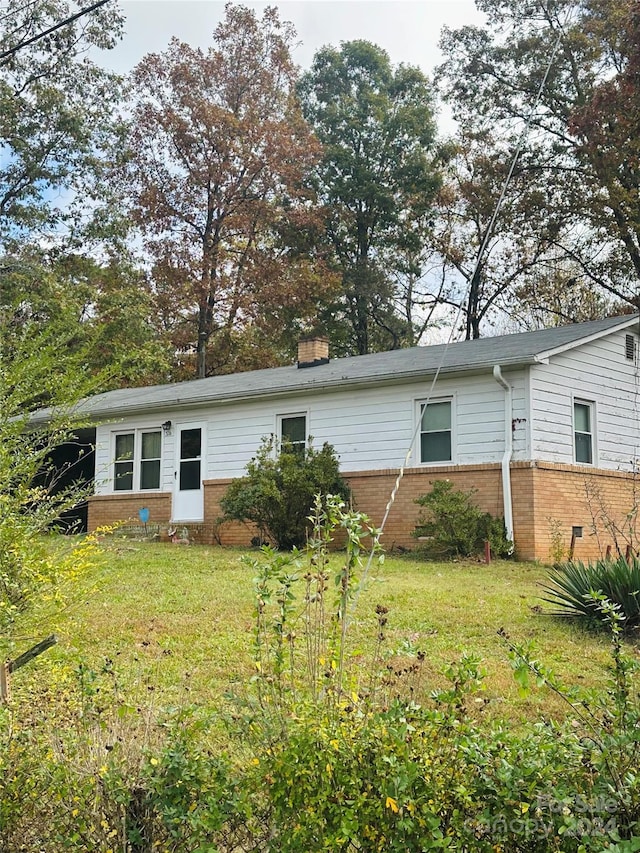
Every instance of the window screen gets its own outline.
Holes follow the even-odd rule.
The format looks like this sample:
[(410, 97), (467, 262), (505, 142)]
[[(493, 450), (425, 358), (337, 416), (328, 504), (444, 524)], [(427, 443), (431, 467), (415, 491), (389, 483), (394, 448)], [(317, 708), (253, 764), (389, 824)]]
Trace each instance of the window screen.
[(442, 462), (451, 461), (452, 455), (451, 408), (451, 401), (437, 401), (422, 406), (420, 439), (421, 443), (421, 462)]
[(593, 464), (592, 404), (591, 403), (574, 402), (574, 433), (575, 461), (584, 464)]
[(144, 432), (141, 437), (140, 487), (142, 490), (149, 489), (158, 489), (160, 485), (161, 438), (161, 431)]
[(201, 468), (202, 434), (201, 427), (191, 429), (182, 429), (180, 437), (180, 447), (181, 459), (180, 464), (179, 487), (181, 491), (193, 491), (201, 489)]
[(306, 415), (297, 415), (295, 416), (283, 416), (281, 419), (281, 434), (280, 438), (282, 444), (289, 444), (295, 452), (304, 454), (306, 446)]
[(115, 435), (114, 490), (133, 490), (134, 451), (135, 433), (128, 433)]

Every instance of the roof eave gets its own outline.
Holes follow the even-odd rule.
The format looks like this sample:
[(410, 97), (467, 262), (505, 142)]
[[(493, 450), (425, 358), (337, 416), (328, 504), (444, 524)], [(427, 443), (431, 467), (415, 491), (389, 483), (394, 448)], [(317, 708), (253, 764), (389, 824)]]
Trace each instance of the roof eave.
[[(436, 374), (449, 376), (477, 374), (493, 371), (494, 361), (489, 364), (444, 367), (429, 370), (419, 369), (398, 373), (379, 374), (374, 376), (336, 379), (330, 379), (296, 388), (292, 388), (284, 386), (267, 390), (257, 389), (246, 391), (232, 392), (205, 398), (178, 398), (171, 400), (124, 405), (104, 411), (86, 412), (85, 416), (94, 420), (107, 421), (144, 412), (170, 412), (187, 408), (201, 408), (209, 406), (260, 399), (297, 396), (307, 393), (323, 393), (345, 388), (354, 389), (389, 383), (406, 383), (418, 379), (431, 380)], [(535, 362), (535, 357), (501, 360), (501, 366), (505, 369), (523, 367)]]
[(555, 356), (597, 340), (634, 325), (639, 327), (640, 319), (637, 315), (631, 315), (625, 320), (616, 325), (557, 347), (547, 350), (538, 354), (537, 359), (543, 363), (547, 363), (548, 359)]

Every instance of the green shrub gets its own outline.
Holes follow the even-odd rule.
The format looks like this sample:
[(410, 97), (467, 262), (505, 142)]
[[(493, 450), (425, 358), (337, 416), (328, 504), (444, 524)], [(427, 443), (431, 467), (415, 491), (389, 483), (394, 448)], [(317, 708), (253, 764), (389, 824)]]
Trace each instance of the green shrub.
[(423, 508), (413, 534), (417, 538), (425, 538), (424, 551), (431, 556), (441, 557), (469, 556), (483, 552), (485, 541), (489, 541), (493, 555), (505, 558), (513, 553), (512, 543), (507, 539), (503, 520), (481, 511), (471, 500), (476, 490), (463, 491), (454, 488), (450, 480), (440, 480), (432, 482), (432, 490), (414, 501)]
[[(449, 687), (433, 693), (433, 702), (422, 707), (399, 698), (386, 706), (345, 703), (332, 709), (323, 703), (294, 703), (281, 736), (264, 749), (264, 738), (254, 741), (259, 786), (269, 799), (270, 849), (282, 853), (334, 851), (424, 851), (437, 850), (524, 853), (583, 853), (614, 849), (610, 844), (633, 834), (636, 814), (632, 788), (636, 784), (627, 771), (631, 765), (617, 743), (616, 759), (624, 759), (623, 767), (607, 762), (585, 729), (574, 724), (535, 723), (517, 732), (481, 719), (475, 710), (482, 681), (477, 659), (465, 656), (445, 672)], [(597, 774), (591, 762), (599, 762)]]
[[(80, 570), (80, 560), (66, 556), (60, 548), (57, 553), (44, 545), (42, 535), (54, 528), (64, 514), (86, 498), (88, 489), (75, 483), (63, 488), (60, 481), (62, 472), (57, 470), (52, 458), (57, 448), (75, 440), (75, 430), (83, 425), (74, 413), (79, 399), (99, 387), (100, 379), (87, 378), (83, 354), (69, 348), (74, 354), (69, 354), (64, 340), (53, 330), (39, 331), (28, 325), (20, 332), (9, 323), (10, 311), (6, 316), (0, 310), (0, 630), (4, 635), (22, 609), (50, 601), (61, 594), (62, 586)], [(47, 416), (41, 411), (46, 406)]]
[[(245, 801), (248, 786), (226, 754), (202, 747), (202, 735), (206, 735), (209, 725), (194, 708), (181, 711), (168, 723), (167, 741), (158, 755), (149, 752), (141, 774), (141, 818), (137, 832), (148, 846), (140, 849), (156, 848), (184, 851), (204, 851), (243, 850), (242, 842), (247, 834), (248, 814)], [(130, 831), (128, 841), (137, 840)]]
[(232, 482), (221, 500), (221, 505), (224, 515), (222, 521), (235, 520), (255, 523), (262, 537), (284, 550), (304, 546), (310, 526), (309, 518), (316, 494), (334, 494), (347, 499), (349, 494), (348, 486), (339, 473), (339, 462), (333, 447), (326, 442), (318, 452), (309, 444), (303, 454), (285, 442), (280, 448), (273, 438), (264, 438), (255, 457), (248, 463), (245, 476)]
[(548, 574), (548, 581), (543, 587), (545, 600), (556, 608), (552, 615), (579, 618), (593, 625), (601, 624), (606, 621), (599, 598), (604, 597), (619, 609), (620, 614), (624, 619), (624, 631), (628, 632), (637, 629), (640, 625), (640, 560), (635, 558), (629, 562), (622, 556), (615, 560), (601, 560), (586, 564), (579, 561), (569, 561), (554, 567)]
[[(498, 633), (507, 641), (515, 677), (522, 693), (527, 693), (531, 679), (537, 686), (550, 689), (565, 702), (571, 713), (571, 719), (560, 727), (546, 722), (535, 727), (538, 731), (547, 730), (568, 749), (565, 759), (554, 763), (554, 786), (550, 807), (566, 825), (558, 833), (580, 837), (590, 833), (596, 846), (584, 849), (606, 849), (620, 853), (631, 853), (640, 849), (640, 778), (638, 771), (640, 760), (640, 694), (638, 690), (639, 663), (636, 655), (628, 654), (622, 636), (626, 621), (619, 608), (601, 594), (594, 593), (590, 596), (597, 604), (603, 623), (610, 632), (612, 662), (606, 687), (595, 691), (565, 685), (555, 674), (532, 656), (531, 646), (513, 644), (502, 628)], [(517, 739), (523, 746), (526, 734)]]

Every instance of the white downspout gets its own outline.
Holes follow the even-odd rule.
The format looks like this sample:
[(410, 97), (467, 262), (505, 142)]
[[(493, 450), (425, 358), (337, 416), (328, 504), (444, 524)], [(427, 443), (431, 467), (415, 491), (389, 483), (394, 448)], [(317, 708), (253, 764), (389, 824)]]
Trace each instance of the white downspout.
[(501, 465), (502, 471), (502, 479), (504, 518), (507, 539), (513, 543), (514, 539), (512, 498), (511, 487), (510, 467), (513, 451), (512, 388), (505, 380), (502, 374), (500, 365), (496, 364), (493, 369), (493, 377), (503, 388), (505, 392), (505, 447)]

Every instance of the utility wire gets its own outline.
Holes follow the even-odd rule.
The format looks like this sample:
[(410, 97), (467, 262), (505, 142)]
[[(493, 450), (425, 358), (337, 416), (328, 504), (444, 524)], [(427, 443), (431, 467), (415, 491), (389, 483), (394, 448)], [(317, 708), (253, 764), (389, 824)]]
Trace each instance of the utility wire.
[(23, 11), (37, 4), (41, 0), (31, 0), (22, 6), (9, 12), (1, 17), (0, 18), (0, 23), (6, 20), (19, 14)]
[[(552, 67), (562, 41), (563, 29), (561, 25), (543, 77), (538, 88), (531, 110), (520, 135), (510, 167), (494, 210), (477, 255), (472, 274), (469, 279), (448, 338), (443, 350), (432, 381), (421, 410), (424, 411), (429, 403), (443, 367), (450, 344), (462, 310), (462, 306), (468, 297), (471, 285), (478, 273), (482, 260), (494, 231), (495, 225), (510, 183), (538, 107)], [(355, 610), (360, 590), (367, 576), (403, 478), (405, 469), (409, 463), (420, 427), (421, 417), (417, 421), (403, 464), (400, 467), (380, 525), (376, 531), (361, 581), (353, 600), (349, 620)], [(565, 24), (568, 20), (574, 7), (570, 7)]]
[(14, 55), (20, 50), (36, 42), (50, 34), (75, 21), (87, 14), (106, 4), (110, 0), (100, 0), (92, 5), (83, 9), (66, 19), (54, 25), (46, 30), (7, 50), (0, 53), (0, 65), (5, 64), (7, 59)]

